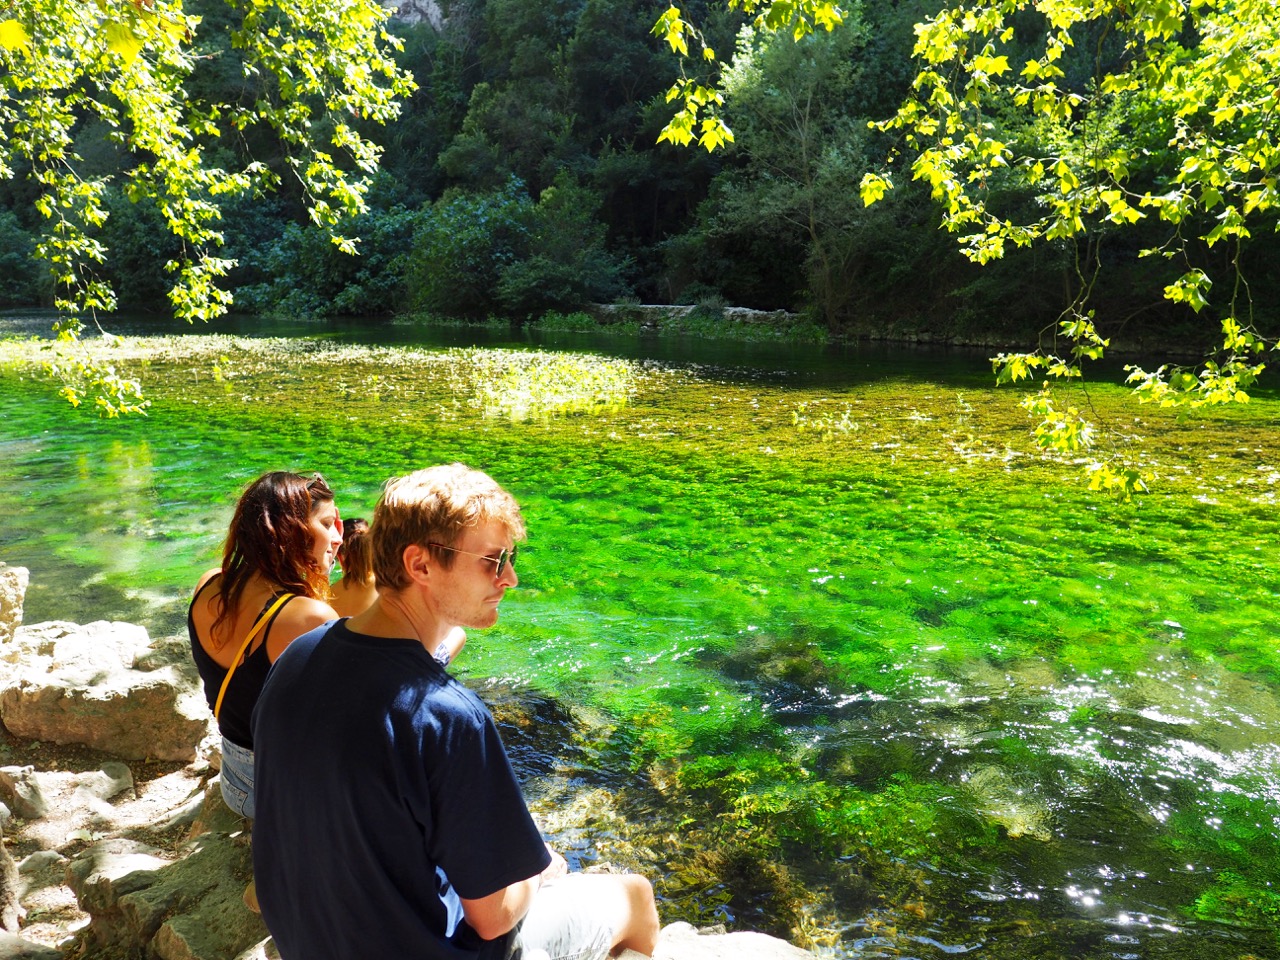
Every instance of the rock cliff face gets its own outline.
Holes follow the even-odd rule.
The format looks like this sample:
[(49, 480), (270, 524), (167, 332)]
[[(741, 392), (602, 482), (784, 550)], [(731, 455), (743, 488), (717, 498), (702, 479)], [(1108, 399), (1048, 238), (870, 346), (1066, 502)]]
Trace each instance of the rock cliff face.
[[(151, 640), (142, 628), (121, 622), (21, 624), (28, 571), (0, 563), (0, 820), (6, 836), (0, 851), (0, 927), (0, 960), (18, 958), (120, 960), (262, 960), (279, 957), (260, 918), (244, 905), (243, 894), (252, 874), (248, 826), (222, 803), (217, 781), (217, 741), (184, 636)], [(803, 960), (811, 954), (763, 934), (701, 931), (679, 922), (664, 928), (655, 955), (658, 960)]]
[(438, 29), (443, 25), (444, 17), (439, 5), (435, 0), (402, 0), (398, 2), (384, 2), (383, 6), (393, 11), (393, 19), (409, 23), (418, 23), (425, 22)]

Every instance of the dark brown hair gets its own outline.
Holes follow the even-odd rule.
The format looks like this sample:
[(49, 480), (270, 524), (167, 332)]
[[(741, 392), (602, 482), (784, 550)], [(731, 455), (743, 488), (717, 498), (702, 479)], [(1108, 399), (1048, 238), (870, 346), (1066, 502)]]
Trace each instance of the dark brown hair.
[(338, 560), (342, 567), (343, 579), (362, 585), (370, 583), (372, 579), (372, 563), (368, 522), (360, 517), (344, 521), (343, 540), (338, 552)]
[(289, 472), (273, 471), (263, 475), (248, 486), (237, 503), (223, 552), (222, 573), (218, 586), (219, 608), (213, 629), (232, 615), (252, 575), (257, 574), (286, 592), (317, 599), (327, 599), (329, 595), (328, 571), (322, 569), (313, 556), (314, 535), (310, 527), (311, 516), (320, 505), (334, 501), (334, 494), (319, 473), (310, 478)]

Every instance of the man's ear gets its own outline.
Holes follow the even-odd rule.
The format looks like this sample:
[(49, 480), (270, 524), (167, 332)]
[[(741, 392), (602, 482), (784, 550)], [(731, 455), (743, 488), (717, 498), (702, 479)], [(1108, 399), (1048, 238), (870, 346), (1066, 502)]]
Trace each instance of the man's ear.
[(429, 577), (432, 555), (426, 547), (419, 545), (410, 545), (405, 548), (402, 554), (402, 563), (405, 570), (412, 581), (419, 584), (425, 584), (429, 581)]

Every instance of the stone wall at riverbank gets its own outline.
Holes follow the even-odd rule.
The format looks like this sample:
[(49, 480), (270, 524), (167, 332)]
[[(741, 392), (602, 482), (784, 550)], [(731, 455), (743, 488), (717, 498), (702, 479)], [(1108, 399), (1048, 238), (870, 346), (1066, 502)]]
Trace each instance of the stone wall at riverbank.
[[(247, 825), (223, 805), (217, 783), (218, 745), (184, 636), (151, 639), (141, 626), (110, 622), (23, 624), (23, 603), (29, 572), (0, 562), (0, 811), (5, 837), (4, 852), (12, 852), (17, 869), (0, 875), (0, 906), (10, 894), (22, 918), (0, 933), (0, 958), (94, 958), (98, 960), (263, 960), (279, 956), (260, 918), (245, 907), (242, 896), (252, 872)], [(655, 956), (660, 960), (801, 960), (812, 955), (775, 937), (674, 923), (664, 928)]]
[[(992, 332), (958, 332), (940, 333), (924, 322), (901, 320), (878, 325), (874, 330), (842, 331), (838, 339), (926, 347), (952, 347), (989, 350), (1020, 351), (1032, 349), (1034, 345), (1028, 337), (1018, 337)], [(641, 329), (658, 333), (679, 326), (681, 321), (703, 308), (695, 305), (633, 304), (592, 304), (588, 311), (603, 328), (623, 323), (638, 323)], [(782, 310), (758, 310), (742, 307), (727, 306), (703, 311), (713, 316), (719, 315), (727, 325), (756, 325), (786, 330), (801, 324), (804, 319), (801, 315)], [(1144, 340), (1112, 338), (1108, 353), (1112, 357), (1141, 357), (1155, 351), (1170, 358), (1203, 356), (1204, 351), (1200, 345), (1181, 341), (1149, 343)]]

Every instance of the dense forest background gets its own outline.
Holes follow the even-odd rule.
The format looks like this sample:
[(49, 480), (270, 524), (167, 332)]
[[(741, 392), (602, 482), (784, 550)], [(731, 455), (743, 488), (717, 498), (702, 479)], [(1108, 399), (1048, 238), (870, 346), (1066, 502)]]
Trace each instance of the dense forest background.
[[(1088, 263), (1103, 264), (1090, 298), (1101, 333), (1124, 344), (1201, 349), (1218, 334), (1215, 318), (1169, 302), (1161, 292), (1187, 265), (1137, 254), (1167, 240), (1168, 224), (1142, 224), (1119, 231), (1098, 222), (1078, 238), (1020, 251), (981, 268), (963, 259), (925, 188), (905, 182), (883, 202), (864, 208), (857, 189), (865, 172), (881, 168), (892, 144), (868, 125), (893, 114), (913, 76), (913, 26), (943, 5), (937, 0), (849, 4), (846, 26), (796, 43), (751, 41), (740, 16), (715, 4), (690, 4), (716, 49), (739, 51), (726, 82), (735, 143), (715, 154), (656, 142), (673, 109), (664, 95), (678, 66), (652, 33), (655, 8), (617, 0), (450, 0), (435, 20), (392, 22), (419, 88), (391, 128), (370, 131), (386, 148), (367, 212), (346, 232), (360, 237), (358, 257), (345, 255), (307, 221), (298, 191), (233, 202), (224, 209), (225, 254), (239, 262), (232, 276), (237, 310), (307, 316), (418, 313), (469, 320), (497, 316), (520, 320), (600, 302), (687, 303), (713, 312), (726, 305), (796, 312), (836, 335), (1026, 342), (1054, 320), (1089, 277)], [(85, 121), (76, 138), (84, 176), (117, 173), (102, 234), (111, 256), (103, 270), (128, 310), (165, 312), (171, 278), (162, 267), (178, 251), (153, 202), (126, 197), (128, 158), (102, 125)], [(31, 206), (31, 188), (17, 173), (0, 188), (0, 306), (51, 301), (43, 265), (30, 257), (41, 222)], [(208, 46), (192, 83), (228, 103), (256, 96), (235, 50)], [(1275, 230), (1257, 229), (1242, 256), (1255, 308), (1267, 312), (1275, 302), (1280, 272), (1264, 269), (1280, 251)], [(1105, 59), (1122, 55), (1101, 36), (1070, 65), (1067, 82), (1084, 87)], [(282, 145), (228, 130), (220, 148), (234, 155), (278, 163)], [(1198, 266), (1226, 287), (1234, 280), (1229, 250), (1201, 247), (1192, 250)], [(991, 115), (1008, 140), (1052, 135), (1013, 112)], [(1038, 203), (1033, 190), (1010, 183), (1002, 202), (1011, 210)], [(1153, 138), (1147, 184), (1177, 156)], [(188, 6), (209, 20), (230, 15), (227, 5), (200, 0)], [(1029, 46), (1044, 26), (1036, 15), (1021, 24)]]

